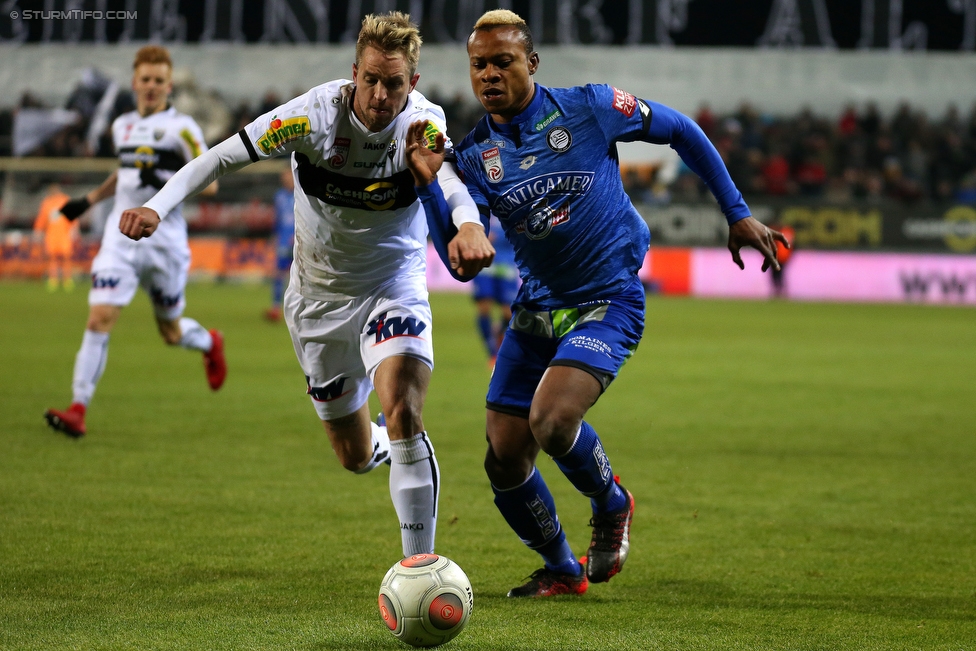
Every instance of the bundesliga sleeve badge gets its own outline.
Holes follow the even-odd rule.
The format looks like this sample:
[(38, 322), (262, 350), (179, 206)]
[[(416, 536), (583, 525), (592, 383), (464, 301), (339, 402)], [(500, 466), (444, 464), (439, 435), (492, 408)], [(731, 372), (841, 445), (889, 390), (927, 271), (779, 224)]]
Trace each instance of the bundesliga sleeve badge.
[(504, 173), (499, 148), (493, 147), (489, 149), (481, 152), (482, 162), (488, 178), (492, 183), (496, 183), (503, 179)]

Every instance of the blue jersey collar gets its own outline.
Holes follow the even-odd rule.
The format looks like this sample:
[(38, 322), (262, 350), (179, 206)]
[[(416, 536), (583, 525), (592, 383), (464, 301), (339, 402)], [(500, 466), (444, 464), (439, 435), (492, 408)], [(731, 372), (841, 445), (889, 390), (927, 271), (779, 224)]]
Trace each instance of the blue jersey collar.
[(541, 108), (544, 100), (543, 91), (543, 87), (536, 83), (534, 85), (534, 95), (532, 100), (528, 106), (521, 112), (512, 118), (509, 123), (496, 123), (490, 116), (487, 116), (490, 126), (497, 131), (505, 135), (510, 135), (516, 127), (531, 120), (531, 119)]

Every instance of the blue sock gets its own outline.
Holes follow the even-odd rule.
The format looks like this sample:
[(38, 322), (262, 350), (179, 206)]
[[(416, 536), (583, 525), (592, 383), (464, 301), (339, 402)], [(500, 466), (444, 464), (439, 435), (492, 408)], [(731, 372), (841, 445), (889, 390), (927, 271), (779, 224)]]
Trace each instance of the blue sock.
[(272, 295), (272, 304), (278, 307), (282, 303), (284, 287), (284, 279), (279, 276), (273, 280)]
[(491, 316), (486, 315), (479, 315), (477, 319), (477, 326), (485, 345), (489, 355), (494, 356), (497, 352), (497, 347), (494, 341)]
[(556, 513), (553, 497), (537, 469), (534, 469), (529, 478), (520, 486), (506, 490), (501, 490), (491, 486), (495, 495), (494, 502), (506, 521), (524, 543), (542, 556), (548, 569), (578, 576), (582, 569), (567, 542)]
[(565, 455), (554, 459), (557, 465), (576, 488), (584, 495), (591, 498), (591, 504), (594, 513), (614, 511), (623, 507), (626, 503), (626, 496), (614, 480), (612, 469), (599, 438), (593, 427), (583, 420), (580, 430), (572, 447)]

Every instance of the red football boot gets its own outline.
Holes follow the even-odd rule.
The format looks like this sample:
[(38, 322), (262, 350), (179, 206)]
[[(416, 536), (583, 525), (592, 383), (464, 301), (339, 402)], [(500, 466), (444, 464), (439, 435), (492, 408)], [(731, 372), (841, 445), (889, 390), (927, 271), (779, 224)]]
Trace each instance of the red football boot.
[(84, 420), (86, 409), (85, 405), (78, 403), (73, 403), (67, 410), (63, 411), (50, 409), (45, 412), (45, 418), (50, 426), (54, 429), (63, 433), (73, 438), (80, 438), (86, 434), (86, 428)]
[(211, 328), (210, 333), (212, 337), (212, 345), (211, 350), (203, 354), (205, 368), (208, 382), (211, 389), (215, 391), (219, 390), (224, 383), (227, 373), (227, 367), (224, 352), (224, 340), (221, 332)]

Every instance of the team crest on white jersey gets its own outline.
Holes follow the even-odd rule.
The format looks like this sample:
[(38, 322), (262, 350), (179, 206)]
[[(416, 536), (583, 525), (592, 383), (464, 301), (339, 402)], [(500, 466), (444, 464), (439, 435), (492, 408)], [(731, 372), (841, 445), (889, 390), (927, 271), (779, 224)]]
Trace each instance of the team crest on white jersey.
[(336, 169), (342, 168), (345, 164), (349, 153), (351, 141), (349, 138), (337, 137), (330, 152), (329, 161), (330, 166)]
[(164, 137), (165, 133), (165, 129), (160, 128), (154, 130), (153, 133), (154, 140), (158, 141), (162, 139)]
[(490, 149), (486, 150), (481, 153), (483, 164), (489, 181), (496, 183), (504, 178), (504, 172), (498, 146)]

